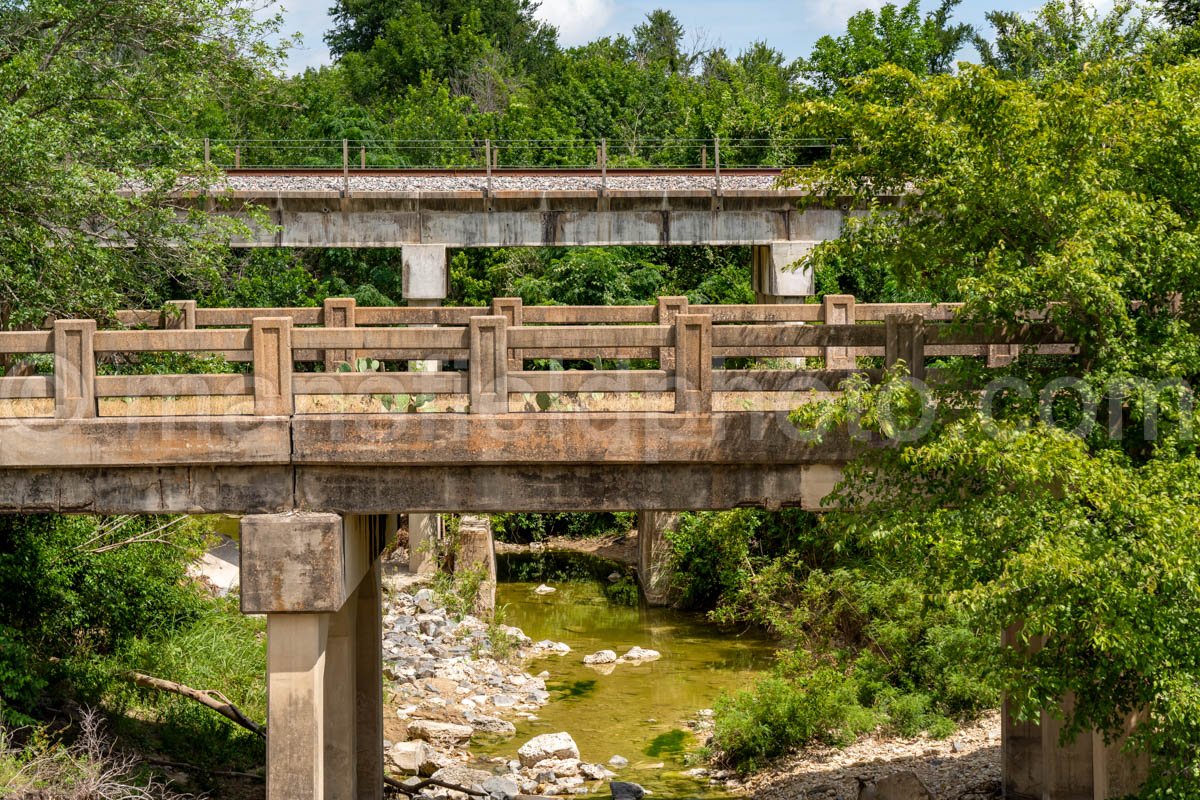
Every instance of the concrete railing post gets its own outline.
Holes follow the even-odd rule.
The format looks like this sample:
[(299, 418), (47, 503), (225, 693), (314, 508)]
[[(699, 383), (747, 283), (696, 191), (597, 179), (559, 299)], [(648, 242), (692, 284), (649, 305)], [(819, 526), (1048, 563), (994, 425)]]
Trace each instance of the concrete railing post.
[[(523, 326), (523, 302), (521, 298), (494, 298), (492, 304), (492, 315), (505, 317), (506, 325), (509, 329)], [(519, 351), (514, 350), (509, 353), (508, 366), (509, 371), (521, 371), (523, 367), (523, 357)]]
[[(855, 324), (855, 297), (851, 295), (826, 295), (823, 299), (823, 316), (825, 325), (850, 325)], [(854, 369), (857, 365), (857, 360), (848, 347), (831, 347), (825, 347), (825, 368), (831, 370)]]
[(1009, 366), (1019, 358), (1020, 348), (1020, 344), (994, 344), (987, 346), (987, 357), (986, 366), (990, 368), (997, 368)]
[(886, 318), (885, 366), (892, 367), (899, 361), (904, 361), (911, 377), (921, 380), (925, 378), (924, 352), (925, 334), (923, 318), (919, 315), (909, 314), (889, 314)]
[(712, 319), (710, 315), (694, 314), (678, 314), (675, 319), (675, 389), (676, 395), (675, 412), (710, 412), (712, 408)]
[[(355, 328), (356, 302), (354, 298), (328, 298), (324, 301), (323, 322), (325, 328)], [(340, 364), (344, 363), (353, 366), (356, 359), (356, 352), (351, 350), (326, 349), (324, 353), (324, 369), (327, 373), (336, 371)]]
[(257, 318), (252, 321), (253, 374), (255, 415), (292, 415), (294, 406), (292, 389), (293, 359), (291, 336), (292, 321), (290, 317)]
[[(657, 324), (673, 326), (678, 315), (682, 313), (687, 313), (688, 305), (688, 299), (684, 296), (672, 296), (657, 298), (656, 317)], [(673, 348), (659, 348), (659, 369), (668, 371), (675, 370), (675, 353)]]
[(495, 414), (508, 412), (508, 388), (507, 381), (508, 367), (507, 322), (504, 316), (483, 316), (470, 318), (470, 369), (469, 373), (470, 409), (472, 414)]
[(162, 313), (160, 327), (163, 329), (196, 330), (196, 300), (178, 300), (176, 301), (168, 301)]
[(55, 417), (59, 419), (92, 418), (98, 416), (95, 389), (95, 377), (96, 371), (93, 338), (96, 331), (95, 320), (57, 320), (54, 325), (54, 387)]

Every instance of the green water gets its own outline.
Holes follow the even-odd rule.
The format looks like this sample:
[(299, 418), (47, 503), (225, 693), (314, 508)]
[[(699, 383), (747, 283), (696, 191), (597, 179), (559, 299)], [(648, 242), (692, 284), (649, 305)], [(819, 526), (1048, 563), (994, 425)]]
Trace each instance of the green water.
[[(770, 665), (775, 648), (768, 639), (753, 634), (724, 631), (705, 623), (701, 617), (672, 610), (613, 605), (605, 598), (603, 577), (614, 570), (614, 564), (576, 554), (544, 554), (533, 558), (509, 557), (500, 564), (501, 579), (517, 577), (525, 580), (499, 583), (496, 605), (505, 609), (505, 621), (524, 630), (533, 640), (548, 639), (565, 642), (573, 649), (569, 655), (536, 660), (528, 666), (529, 673), (550, 672), (547, 687), (553, 699), (537, 713), (539, 720), (519, 723), (517, 736), (505, 742), (483, 742), (473, 749), (480, 754), (515, 757), (516, 749), (535, 734), (568, 731), (579, 745), (584, 760), (604, 764), (616, 753), (628, 759), (631, 766), (618, 771), (620, 779), (640, 783), (660, 798), (691, 798), (720, 796), (706, 781), (683, 775), (686, 754), (703, 744), (684, 724), (701, 709), (710, 708), (720, 692), (743, 688)], [(581, 663), (584, 656), (606, 648), (622, 654), (635, 645), (660, 651), (662, 659), (644, 664), (617, 664), (609, 675)], [(532, 591), (543, 580), (558, 589), (555, 594), (539, 596)]]

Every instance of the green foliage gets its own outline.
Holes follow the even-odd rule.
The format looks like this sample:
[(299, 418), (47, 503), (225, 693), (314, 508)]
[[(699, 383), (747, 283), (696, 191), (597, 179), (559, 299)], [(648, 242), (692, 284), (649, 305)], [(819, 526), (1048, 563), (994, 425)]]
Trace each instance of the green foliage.
[(494, 536), (499, 541), (521, 544), (544, 541), (553, 537), (562, 537), (574, 539), (591, 538), (613, 534), (623, 535), (629, 531), (634, 523), (634, 514), (621, 512), (599, 513), (517, 513), (492, 515), (491, 519)]
[(949, 73), (953, 65), (954, 58), (974, 32), (970, 25), (949, 23), (952, 12), (962, 0), (943, 0), (937, 9), (921, 17), (919, 0), (910, 0), (902, 6), (886, 2), (878, 12), (869, 9), (851, 15), (845, 35), (837, 37), (823, 36), (815, 44), (812, 53), (802, 66), (806, 77), (823, 94), (834, 94), (850, 79), (886, 64), (898, 66), (920, 75)]
[[(196, 619), (185, 627), (160, 637), (135, 639), (109, 660), (114, 674), (130, 669), (198, 688), (217, 688), (251, 720), (266, 723), (265, 651), (265, 621), (241, 614), (236, 596), (206, 602)], [(124, 681), (116, 680), (109, 686), (105, 704), (128, 717), (117, 722), (116, 732), (145, 746), (159, 748), (188, 763), (215, 768), (248, 770), (260, 766), (266, 751), (260, 738), (187, 698), (133, 687)], [(149, 719), (157, 723), (150, 728), (143, 721)]]
[(615, 581), (607, 582), (604, 587), (604, 595), (611, 604), (627, 606), (637, 606), (640, 601), (640, 591), (636, 580), (627, 574)]
[(199, 549), (202, 531), (194, 524), (163, 518), (101, 518), (42, 516), (0, 517), (0, 584), (7, 588), (0, 596), (0, 634), (9, 645), (0, 650), (0, 675), (6, 676), (0, 692), (8, 709), (30, 714), (42, 686), (62, 678), (72, 679), (82, 696), (94, 696), (105, 679), (97, 670), (95, 658), (116, 653), (137, 639), (161, 637), (194, 619), (202, 607), (198, 591), (185, 579), (186, 565)]
[(720, 698), (715, 705), (714, 747), (718, 749), (723, 760), (745, 772), (760, 768), (768, 760), (784, 754), (794, 747), (817, 743), (843, 745), (876, 726), (876, 717), (857, 703), (852, 685), (837, 671), (828, 667), (818, 667), (793, 680), (777, 675), (762, 679), (751, 689)]

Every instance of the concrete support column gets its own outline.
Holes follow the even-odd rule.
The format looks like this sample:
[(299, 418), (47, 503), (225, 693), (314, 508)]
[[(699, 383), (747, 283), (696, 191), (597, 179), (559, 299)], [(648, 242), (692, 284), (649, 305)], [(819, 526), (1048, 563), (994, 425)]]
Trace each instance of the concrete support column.
[[(1121, 750), (1124, 738), (1107, 745), (1100, 732), (1084, 732), (1065, 745), (1059, 742), (1063, 724), (1060, 717), (1043, 709), (1037, 720), (1022, 721), (1016, 718), (1012, 705), (1006, 696), (1002, 710), (1002, 782), (1005, 797), (1021, 800), (1107, 800), (1136, 793), (1149, 775), (1149, 762), (1145, 756), (1131, 756)], [(1003, 633), (1005, 646), (1020, 646), (1020, 625), (1014, 625)], [(1069, 693), (1059, 705), (1064, 715), (1070, 713), (1076, 700)], [(1131, 714), (1126, 724), (1125, 737), (1132, 733), (1139, 717)], [(1034, 652), (1043, 646), (1042, 640), (1036, 638), (1027, 645)]]
[(447, 247), (443, 244), (421, 244), (419, 245), (403, 245), (402, 250), (402, 290), (404, 298), (412, 305), (414, 300), (435, 301), (437, 305), (447, 297), (449, 285)]
[(477, 596), (473, 613), (483, 619), (489, 619), (493, 616), (495, 609), (497, 575), (495, 552), (490, 517), (478, 515), (465, 515), (460, 518), (458, 550), (455, 561), (455, 571), (482, 570), (484, 577)]
[(242, 611), (267, 615), (268, 742), (267, 800), (378, 800), (383, 796), (381, 607), (379, 556), (396, 524), (396, 516), (340, 516), (332, 514), (294, 513), (246, 516), (242, 520)]
[(639, 511), (638, 516), (639, 535), (638, 540), (639, 547), (637, 575), (648, 604), (652, 606), (667, 606), (670, 596), (670, 572), (669, 567), (670, 549), (666, 534), (677, 528), (680, 514), (672, 512)]
[(767, 245), (757, 245), (752, 248), (752, 286), (755, 293), (755, 302), (761, 304), (802, 303), (806, 297), (816, 294), (812, 268), (803, 262), (819, 242), (815, 241), (778, 241)]
[(326, 649), (329, 621), (329, 614), (267, 614), (267, 685), (268, 691), (267, 800), (325, 800), (325, 727)]

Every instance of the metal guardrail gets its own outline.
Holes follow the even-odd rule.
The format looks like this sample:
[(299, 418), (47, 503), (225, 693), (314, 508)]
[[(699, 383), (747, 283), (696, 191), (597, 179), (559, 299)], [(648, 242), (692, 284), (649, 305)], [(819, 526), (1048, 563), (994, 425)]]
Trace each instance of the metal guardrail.
[(712, 171), (718, 175), (722, 167), (800, 167), (827, 156), (835, 143), (817, 139), (774, 137), (719, 139), (602, 139), (546, 140), (510, 139), (454, 140), (370, 140), (350, 139), (304, 140), (205, 139), (201, 144), (204, 162), (226, 170), (342, 169), (348, 173), (357, 170), (546, 168), (567, 169), (664, 168)]

